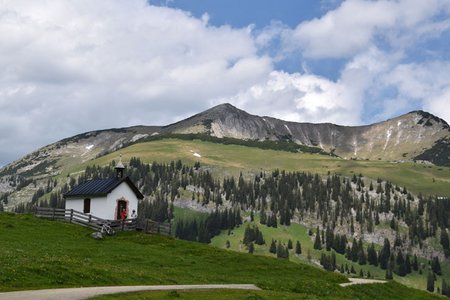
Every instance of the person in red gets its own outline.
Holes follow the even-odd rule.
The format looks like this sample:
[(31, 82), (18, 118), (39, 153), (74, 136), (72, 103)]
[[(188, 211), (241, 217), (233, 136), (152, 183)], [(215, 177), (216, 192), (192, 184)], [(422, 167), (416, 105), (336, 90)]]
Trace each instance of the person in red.
[(122, 221), (127, 218), (127, 214), (125, 209), (122, 209), (121, 214), (121, 219)]

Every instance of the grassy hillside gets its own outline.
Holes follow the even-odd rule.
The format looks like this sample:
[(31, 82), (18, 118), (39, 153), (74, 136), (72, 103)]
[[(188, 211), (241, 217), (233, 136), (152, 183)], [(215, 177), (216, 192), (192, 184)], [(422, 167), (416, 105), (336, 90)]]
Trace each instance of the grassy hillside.
[[(173, 139), (167, 139), (158, 141), (136, 144), (120, 150), (125, 162), (135, 155), (145, 162), (167, 162), (179, 159), (186, 163), (192, 164), (197, 161), (209, 166), (219, 176), (238, 174), (242, 171), (246, 175), (264, 170), (283, 169), (289, 171), (302, 171), (322, 174), (333, 173), (338, 173), (349, 176), (361, 173), (365, 176), (373, 179), (382, 178), (390, 181), (400, 186), (405, 186), (414, 193), (418, 194), (450, 196), (450, 168), (424, 165), (413, 163), (399, 163), (380, 161), (365, 161), (347, 160), (314, 154), (291, 153), (283, 151), (265, 150), (242, 146), (216, 144), (197, 140), (193, 141), (188, 141)], [(119, 152), (115, 152), (97, 159), (75, 166), (68, 167), (63, 170), (62, 176), (84, 170), (86, 166), (92, 164), (105, 165), (119, 158)], [(194, 156), (195, 152), (202, 157)]]
[(358, 287), (342, 288), (337, 284), (346, 281), (345, 277), (317, 269), (304, 264), (296, 264), (276, 259), (226, 251), (200, 244), (175, 240), (167, 237), (153, 236), (132, 232), (124, 233), (99, 241), (89, 238), (90, 230), (75, 225), (39, 219), (29, 215), (19, 215), (0, 213), (0, 291), (83, 286), (157, 284), (222, 283), (253, 283), (267, 291), (256, 292), (265, 298), (279, 298), (287, 295), (293, 298), (326, 299), (436, 299), (440, 298), (425, 292), (407, 288), (394, 282), (383, 285), (376, 284), (362, 288)]
[[(282, 242), (282, 244), (287, 245), (289, 239), (293, 242), (294, 248), (296, 241), (300, 241), (302, 251), (302, 255), (295, 255), (294, 250), (295, 248), (289, 251), (289, 260), (298, 263), (305, 263), (316, 266), (322, 253), (331, 254), (324, 250), (315, 250), (313, 247), (313, 239), (308, 234), (308, 230), (304, 225), (294, 223), (289, 226), (268, 227), (259, 223), (259, 218), (256, 216), (255, 221), (249, 224), (258, 226), (259, 230), (263, 233), (266, 243), (265, 245), (255, 245), (255, 254), (275, 257), (276, 255), (270, 253), (269, 250), (271, 239)], [(243, 244), (244, 232), (246, 225), (244, 225), (231, 231), (230, 236), (226, 230), (212, 239), (211, 245), (219, 248), (226, 249), (226, 240), (230, 242), (229, 250), (246, 253), (248, 250)], [(344, 255), (336, 253), (336, 259), (338, 268), (342, 264), (347, 264), (350, 269), (352, 265), (356, 271), (355, 277), (362, 269), (366, 277), (368, 270), (373, 278), (385, 280), (385, 270), (368, 264), (360, 265), (356, 262), (346, 259)], [(425, 269), (421, 275), (418, 271), (414, 271), (406, 277), (401, 277), (394, 274), (394, 279), (408, 286), (424, 290), (426, 289), (426, 277), (429, 272)], [(443, 275), (447, 281), (450, 279), (448, 268), (450, 267), (448, 263), (442, 264), (443, 271)], [(436, 287), (441, 285), (441, 276), (437, 276)], [(308, 253), (310, 254), (311, 260), (307, 260)], [(420, 259), (420, 262), (426, 263), (425, 259)]]

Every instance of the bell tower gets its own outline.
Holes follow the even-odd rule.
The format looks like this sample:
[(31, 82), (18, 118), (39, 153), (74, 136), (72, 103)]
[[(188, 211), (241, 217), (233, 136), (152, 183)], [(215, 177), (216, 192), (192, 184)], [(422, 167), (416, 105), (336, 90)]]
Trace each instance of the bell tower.
[(123, 178), (123, 173), (125, 168), (122, 162), (122, 154), (120, 154), (120, 158), (118, 163), (116, 164), (115, 168), (116, 174), (116, 178)]

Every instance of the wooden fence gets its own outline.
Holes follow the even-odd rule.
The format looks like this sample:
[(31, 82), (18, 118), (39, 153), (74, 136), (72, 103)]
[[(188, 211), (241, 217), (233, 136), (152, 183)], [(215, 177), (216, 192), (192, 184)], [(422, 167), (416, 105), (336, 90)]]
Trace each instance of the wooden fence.
[(171, 235), (171, 223), (163, 223), (154, 221), (147, 219), (143, 219), (145, 220), (138, 220), (138, 224), (137, 229), (140, 230), (144, 231), (146, 233), (160, 234), (167, 235)]
[(72, 209), (64, 209), (41, 207), (36, 207), (35, 214), (36, 216), (45, 218), (62, 220), (94, 229), (95, 230), (100, 230), (104, 224), (109, 225), (114, 231), (135, 230), (143, 231), (146, 233), (154, 233), (167, 235), (171, 234), (171, 223), (161, 223), (146, 219), (139, 220), (135, 219), (115, 220), (110, 220), (102, 219), (92, 215), (83, 213)]

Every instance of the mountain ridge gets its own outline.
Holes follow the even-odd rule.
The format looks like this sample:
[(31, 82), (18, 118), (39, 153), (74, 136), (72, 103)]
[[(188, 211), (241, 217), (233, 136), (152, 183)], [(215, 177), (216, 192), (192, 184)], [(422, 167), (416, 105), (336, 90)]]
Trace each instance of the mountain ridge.
[(181, 121), (169, 125), (163, 128), (176, 133), (193, 133), (206, 134), (221, 138), (228, 137), (251, 140), (289, 140), (302, 145), (319, 147), (328, 152), (332, 152), (344, 158), (392, 160), (414, 160), (426, 150), (432, 148), (439, 139), (448, 140), (450, 135), (449, 125), (443, 120), (427, 112), (421, 111), (413, 111), (403, 115), (373, 124), (357, 126), (346, 126), (329, 123), (301, 123), (281, 120), (271, 117), (262, 117), (250, 114), (227, 103), (214, 107)]
[(346, 159), (385, 160), (405, 161), (422, 160), (439, 165), (450, 166), (450, 154), (448, 150), (450, 142), (450, 126), (443, 120), (427, 112), (420, 110), (413, 111), (387, 120), (372, 124), (356, 126), (347, 126), (328, 123), (302, 123), (286, 121), (268, 116), (262, 116), (253, 115), (228, 103), (223, 103), (187, 118), (165, 126), (147, 126), (143, 125), (128, 127), (97, 130), (84, 133), (69, 137), (43, 147), (7, 165), (0, 169), (0, 176), (12, 173), (34, 175), (32, 170), (37, 167), (47, 169), (52, 168), (50, 159), (57, 159), (64, 156), (71, 156), (75, 163), (80, 163), (119, 149), (130, 144), (154, 135), (169, 134), (205, 134), (220, 138), (226, 137), (245, 140), (262, 141), (266, 140), (277, 141), (288, 141), (307, 146), (318, 147), (325, 151)]

